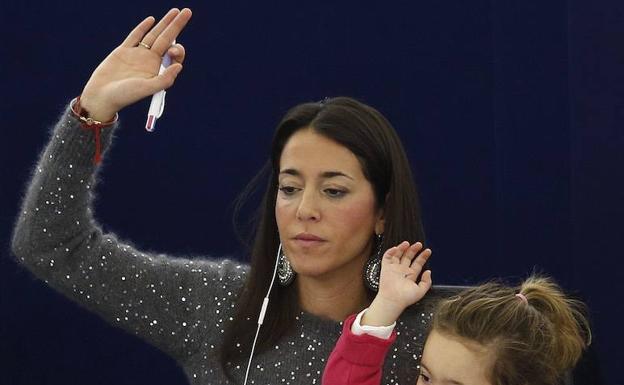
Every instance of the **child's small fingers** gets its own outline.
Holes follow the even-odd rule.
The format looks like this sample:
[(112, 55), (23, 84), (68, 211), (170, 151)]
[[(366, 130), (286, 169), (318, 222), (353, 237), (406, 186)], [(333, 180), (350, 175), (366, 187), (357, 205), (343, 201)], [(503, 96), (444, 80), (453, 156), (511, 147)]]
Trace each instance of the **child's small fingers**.
[(432, 274), (431, 270), (427, 270), (422, 274), (420, 282), (416, 285), (420, 288), (426, 292), (427, 291), (431, 288), (432, 284)]
[(400, 259), (396, 256), (398, 252), (397, 248), (396, 246), (387, 250), (384, 254), (382, 260), (382, 264), (390, 263), (391, 264), (398, 263)]
[(405, 241), (403, 241), (399, 245), (395, 246), (403, 253), (408, 249), (410, 245), (409, 242)]
[(409, 267), (415, 255), (421, 250), (423, 246), (421, 242), (416, 242), (416, 243), (410, 246), (409, 247), (406, 251), (402, 257), (401, 261), (401, 265), (402, 264), (406, 266)]
[(396, 251), (396, 247), (391, 247), (384, 253), (383, 258), (386, 259), (391, 259)]
[(431, 270), (427, 270), (422, 274), (421, 278), (421, 282), (423, 282), (431, 284), (432, 282), (432, 272)]
[(400, 263), (401, 259), (402, 259), (403, 255), (409, 247), (409, 242), (405, 241), (402, 242), (393, 248), (397, 249), (396, 250), (393, 256), (397, 258), (396, 263)]
[(428, 260), (432, 254), (432, 253), (431, 249), (427, 248), (427, 249), (423, 250), (411, 263), (410, 267), (416, 269), (422, 269), (422, 268)]

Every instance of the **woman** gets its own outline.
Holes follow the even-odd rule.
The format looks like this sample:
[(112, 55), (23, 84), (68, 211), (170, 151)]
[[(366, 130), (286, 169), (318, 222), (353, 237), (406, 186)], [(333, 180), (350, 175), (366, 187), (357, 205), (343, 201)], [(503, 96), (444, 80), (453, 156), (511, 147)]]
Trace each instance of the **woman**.
[[(35, 171), (14, 233), (12, 247), (17, 259), (53, 287), (126, 330), (136, 334), (173, 356), (186, 372), (191, 383), (243, 383), (256, 328), (256, 320), (273, 274), (273, 267), (279, 257), (280, 286), (272, 288), (271, 301), (257, 342), (250, 377), (255, 383), (318, 383), (328, 354), (340, 331), (339, 321), (368, 305), (376, 286), (382, 251), (404, 240), (414, 242), (423, 240), (417, 194), (405, 153), (393, 128), (376, 110), (346, 97), (299, 105), (290, 110), (277, 127), (268, 166), (268, 183), (257, 225), (250, 266), (227, 260), (192, 260), (142, 252), (108, 234), (104, 234), (90, 214), (99, 160), (110, 143), (117, 126), (117, 111), (172, 84), (182, 68), (185, 53), (182, 45), (172, 44), (191, 17), (191, 11), (172, 9), (158, 24), (151, 16), (139, 24), (128, 36), (94, 71), (79, 98), (75, 99), (57, 125)], [(402, 330), (396, 358), (400, 366), (390, 359), (386, 367), (386, 382), (411, 381), (417, 377), (417, 361), (430, 306), (424, 302), (405, 314), (397, 329)], [(170, 54), (174, 63), (158, 76), (161, 55)]]

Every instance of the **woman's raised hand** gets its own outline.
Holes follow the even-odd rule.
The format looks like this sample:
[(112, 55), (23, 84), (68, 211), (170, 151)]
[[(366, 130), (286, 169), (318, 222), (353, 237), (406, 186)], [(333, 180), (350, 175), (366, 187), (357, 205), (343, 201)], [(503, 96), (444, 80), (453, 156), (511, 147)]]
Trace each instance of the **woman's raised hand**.
[[(81, 95), (81, 107), (88, 112), (91, 118), (101, 121), (110, 121), (118, 111), (127, 106), (159, 91), (171, 87), (182, 69), (182, 65), (185, 55), (184, 47), (180, 44), (171, 45), (191, 18), (192, 14), (191, 10), (187, 8), (181, 10), (173, 8), (154, 26), (155, 20), (152, 16), (145, 19), (134, 28), (123, 42), (108, 55), (93, 72)], [(162, 57), (166, 52), (172, 57), (172, 63), (162, 74), (158, 74)]]
[(363, 325), (387, 326), (395, 322), (404, 309), (422, 299), (432, 285), (431, 271), (427, 270), (423, 273), (419, 282), (416, 281), (432, 252), (428, 249), (423, 249), (422, 243), (418, 242), (411, 245), (407, 241), (391, 248), (383, 255), (378, 293), (361, 320)]

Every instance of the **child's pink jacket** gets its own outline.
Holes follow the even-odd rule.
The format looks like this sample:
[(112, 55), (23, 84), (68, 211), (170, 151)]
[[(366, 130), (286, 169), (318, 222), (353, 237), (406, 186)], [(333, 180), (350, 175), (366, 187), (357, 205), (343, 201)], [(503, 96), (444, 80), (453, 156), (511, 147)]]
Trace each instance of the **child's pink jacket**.
[(322, 377), (322, 385), (377, 385), (381, 383), (383, 365), (387, 352), (396, 338), (395, 330), (389, 339), (378, 338), (367, 334), (357, 335), (352, 333), (351, 328), (356, 317), (355, 313), (345, 320), (342, 333), (329, 358)]

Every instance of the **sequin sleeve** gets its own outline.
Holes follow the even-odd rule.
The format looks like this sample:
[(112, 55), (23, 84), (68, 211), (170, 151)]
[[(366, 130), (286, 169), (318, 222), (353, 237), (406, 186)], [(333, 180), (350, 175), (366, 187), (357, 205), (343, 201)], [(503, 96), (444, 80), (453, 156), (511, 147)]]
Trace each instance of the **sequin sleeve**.
[[(93, 193), (98, 167), (93, 163), (94, 134), (82, 128), (73, 117), (65, 113), (53, 131), (51, 139), (34, 170), (12, 238), (12, 249), (18, 261), (40, 278), (65, 295), (124, 329), (140, 336), (179, 360), (193, 355), (205, 345), (215, 344), (220, 335), (218, 324), (233, 308), (237, 290), (241, 285), (247, 268), (231, 260), (216, 261), (178, 258), (142, 252), (119, 240), (112, 234), (104, 234), (92, 216)], [(110, 143), (115, 127), (103, 128), (101, 139), (104, 150)]]

